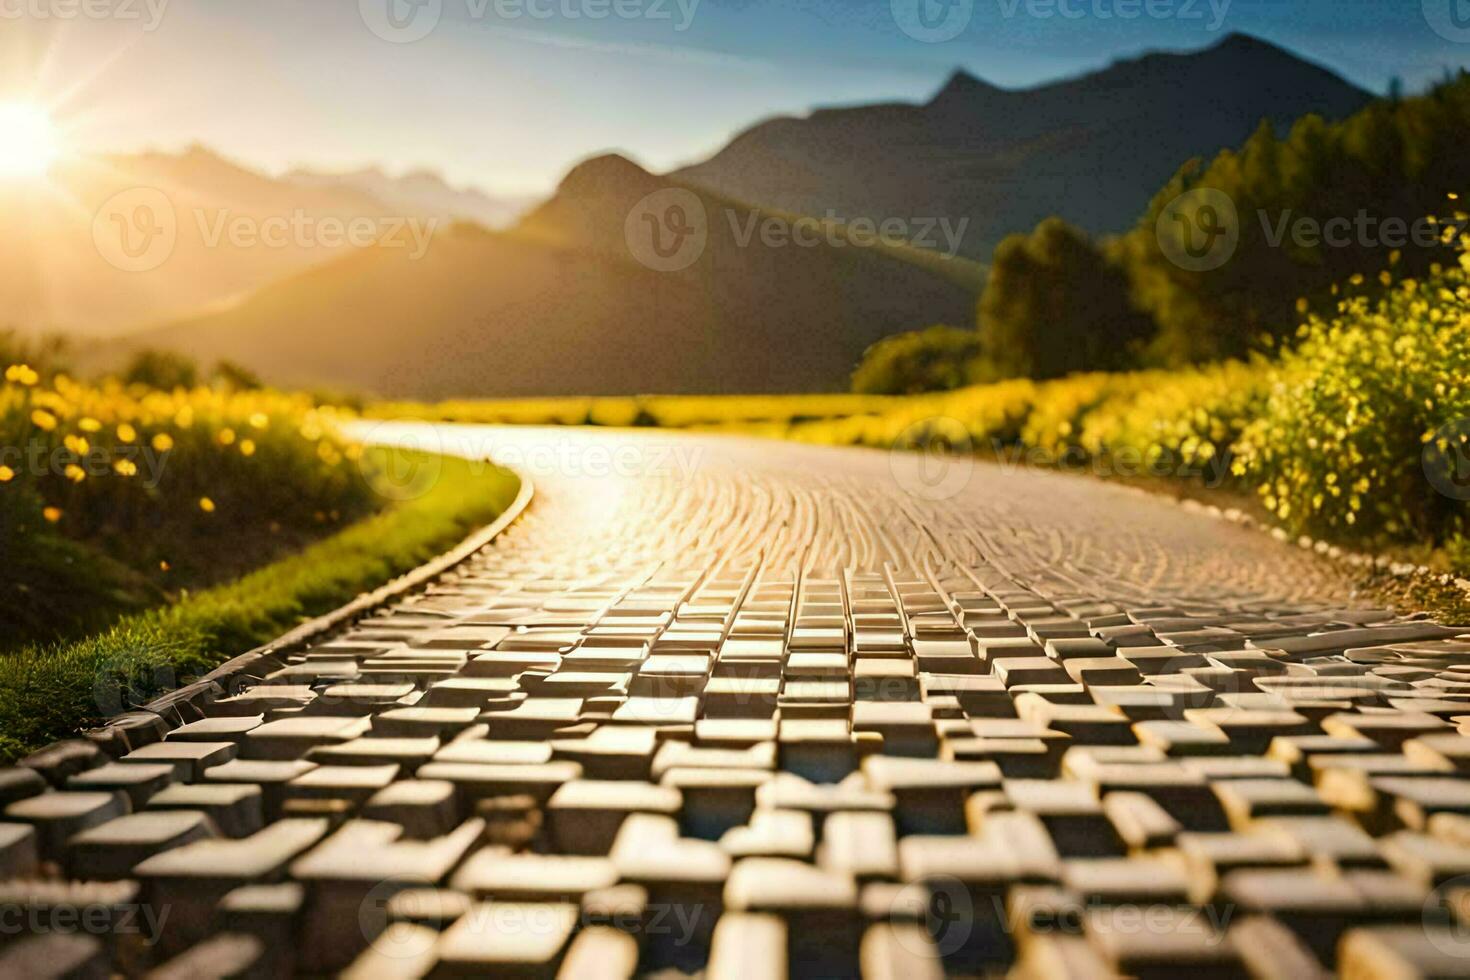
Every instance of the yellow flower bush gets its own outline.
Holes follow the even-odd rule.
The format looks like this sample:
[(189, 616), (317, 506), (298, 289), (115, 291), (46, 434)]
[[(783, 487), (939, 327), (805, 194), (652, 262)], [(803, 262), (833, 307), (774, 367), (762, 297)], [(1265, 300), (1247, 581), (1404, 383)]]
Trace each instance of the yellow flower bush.
[(1461, 440), (1470, 433), (1470, 280), (1461, 266), (1432, 274), (1425, 281), (1403, 280), (1378, 297), (1356, 296), (1343, 299), (1331, 319), (1310, 316), (1300, 329), (1298, 345), (1283, 356), (1260, 414), (1245, 429), (1237, 445), (1238, 470), (1282, 523), (1298, 530), (1442, 542), (1467, 529), (1468, 485), (1456, 494), (1458, 456), (1468, 452)]
[[(59, 374), (47, 377), (21, 363), (0, 366), (0, 548), (10, 559), (0, 571), (0, 595), (55, 575), (55, 594), (74, 595), (78, 604), (108, 605), (120, 591), (141, 595), (152, 580), (167, 588), (196, 576), (206, 582), (230, 552), (269, 554), (269, 540), (288, 542), (323, 531), (322, 513), (344, 524), (380, 506), (358, 464), (357, 448), (338, 435), (340, 412), (316, 404), (307, 396), (263, 390), (236, 391), (209, 387), (165, 391), (113, 381), (84, 383)], [(13, 639), (26, 639), (27, 627), (0, 614), (0, 626), (12, 626)], [(222, 550), (199, 546), (201, 533), (218, 535)], [(57, 621), (78, 618), (58, 608)], [(89, 586), (68, 576), (95, 577)]]

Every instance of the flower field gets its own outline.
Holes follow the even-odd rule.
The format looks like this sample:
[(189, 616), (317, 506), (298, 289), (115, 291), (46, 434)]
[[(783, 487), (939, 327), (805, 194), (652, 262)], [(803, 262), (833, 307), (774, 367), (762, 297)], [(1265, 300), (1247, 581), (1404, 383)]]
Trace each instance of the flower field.
[(0, 564), (0, 626), (7, 636), (0, 649), (96, 626), (129, 609), (158, 603), (185, 590), (228, 578), (378, 508), (379, 502), (360, 463), (361, 449), (335, 434), (335, 413), (299, 395), (205, 387), (164, 391), (112, 381), (86, 385), (59, 374), (47, 377), (24, 362), (6, 365), (0, 393), (0, 546), (7, 560)]
[(15, 361), (6, 367), (0, 394), (0, 752), (9, 761), (145, 700), (421, 564), (496, 518), (517, 497), (517, 477), (493, 466), (450, 459), (429, 462), (435, 480), (406, 494), (393, 480), (394, 467), (416, 462), (402, 453), (358, 446), (338, 431), (346, 411), (316, 404), (308, 396), (221, 387), (158, 389), (112, 381), (86, 384)]

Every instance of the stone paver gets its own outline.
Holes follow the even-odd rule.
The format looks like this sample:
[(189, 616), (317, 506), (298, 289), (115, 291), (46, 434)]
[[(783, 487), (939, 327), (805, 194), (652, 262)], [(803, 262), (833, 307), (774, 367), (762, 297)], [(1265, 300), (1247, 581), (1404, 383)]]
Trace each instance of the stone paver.
[(1362, 606), (1339, 571), (1308, 552), (1126, 491), (1053, 474), (978, 467), (960, 492), (937, 500), (917, 460), (884, 454), (726, 440), (527, 431), (492, 433), (497, 444), (564, 440), (574, 455), (622, 448), (633, 476), (537, 475), (537, 500), (517, 526), (434, 584), (276, 662), (185, 716), (130, 714), (124, 738), (56, 746), (0, 777), (0, 898), (37, 921), (102, 902), (116, 923), (129, 907), (170, 913), (160, 941), (42, 934), (0, 946), (0, 966), (159, 975), (566, 976), (1151, 976), (1470, 975), (1464, 928), (1470, 859), (1470, 642), (1465, 631)]

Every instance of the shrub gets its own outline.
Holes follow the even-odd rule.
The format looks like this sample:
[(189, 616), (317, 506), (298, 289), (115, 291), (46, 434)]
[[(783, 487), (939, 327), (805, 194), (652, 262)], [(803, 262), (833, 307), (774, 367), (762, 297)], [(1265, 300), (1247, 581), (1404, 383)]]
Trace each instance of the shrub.
[(1452, 476), (1447, 467), (1460, 462), (1470, 431), (1470, 288), (1464, 268), (1436, 271), (1423, 280), (1403, 279), (1378, 299), (1360, 295), (1343, 299), (1330, 320), (1311, 315), (1299, 331), (1299, 344), (1284, 356), (1261, 414), (1245, 430), (1238, 444), (1237, 471), (1251, 480), (1265, 504), (1282, 523), (1294, 529), (1329, 535), (1350, 531), (1361, 536), (1443, 541), (1467, 529), (1466, 500), (1436, 490), (1436, 479)]
[(131, 385), (140, 385), (166, 391), (191, 388), (198, 383), (199, 372), (196, 364), (184, 355), (169, 351), (146, 349), (135, 353), (124, 369), (121, 376), (124, 382)]
[(1081, 419), (1077, 440), (1081, 447), (1094, 456), (1128, 456), (1147, 472), (1159, 476), (1201, 476), (1218, 485), (1230, 472), (1234, 445), (1265, 399), (1272, 373), (1272, 365), (1259, 358), (1252, 362), (1226, 362), (1208, 368), (1144, 372), (1115, 376), (1108, 395)]
[(215, 382), (227, 388), (238, 391), (257, 390), (265, 386), (259, 375), (247, 368), (235, 362), (228, 360), (221, 360), (216, 365), (213, 371), (213, 378)]
[(899, 395), (952, 390), (979, 381), (982, 368), (980, 361), (981, 347), (979, 335), (976, 331), (941, 325), (887, 337), (868, 348), (852, 376), (851, 386), (853, 393)]

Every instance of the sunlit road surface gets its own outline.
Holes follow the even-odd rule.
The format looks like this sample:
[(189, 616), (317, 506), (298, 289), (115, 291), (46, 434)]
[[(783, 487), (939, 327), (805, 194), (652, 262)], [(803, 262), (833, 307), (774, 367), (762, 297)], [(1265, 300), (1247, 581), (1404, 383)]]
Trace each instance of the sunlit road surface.
[(363, 423), (357, 432), (377, 442), (413, 446), (504, 463), (530, 475), (538, 495), (528, 518), (511, 536), (532, 556), (544, 535), (547, 561), (559, 560), (569, 540), (583, 542), (589, 559), (613, 567), (624, 561), (717, 571), (759, 565), (785, 577), (885, 571), (975, 575), (985, 587), (1034, 589), (1050, 602), (1080, 598), (1127, 605), (1200, 603), (1191, 615), (1229, 609), (1296, 613), (1350, 602), (1354, 584), (1345, 572), (1316, 556), (1252, 530), (1126, 488), (1083, 476), (943, 455), (796, 444), (720, 435), (616, 429)]
[[(878, 977), (1192, 975), (1273, 977), (1463, 975), (1470, 966), (1461, 876), (1470, 873), (1470, 741), (1458, 727), (1470, 689), (1470, 645), (1455, 630), (1355, 604), (1350, 582), (1318, 557), (1249, 530), (1087, 478), (956, 460), (663, 432), (363, 424), (359, 436), (513, 465), (535, 481), (528, 512), (495, 541), (429, 586), (300, 651), (254, 666), (225, 693), (129, 722), (130, 754), (115, 763), (63, 753), (0, 782), (9, 802), (0, 830), (3, 907), (21, 906), (33, 935), (0, 946), (0, 976), (167, 967), (163, 975), (540, 976)], [(158, 942), (45, 927), (62, 911), (98, 906), (145, 911), (127, 921)], [(390, 453), (380, 491), (401, 498), (426, 491), (436, 474), (423, 455)], [(89, 884), (37, 881), (50, 872)]]

